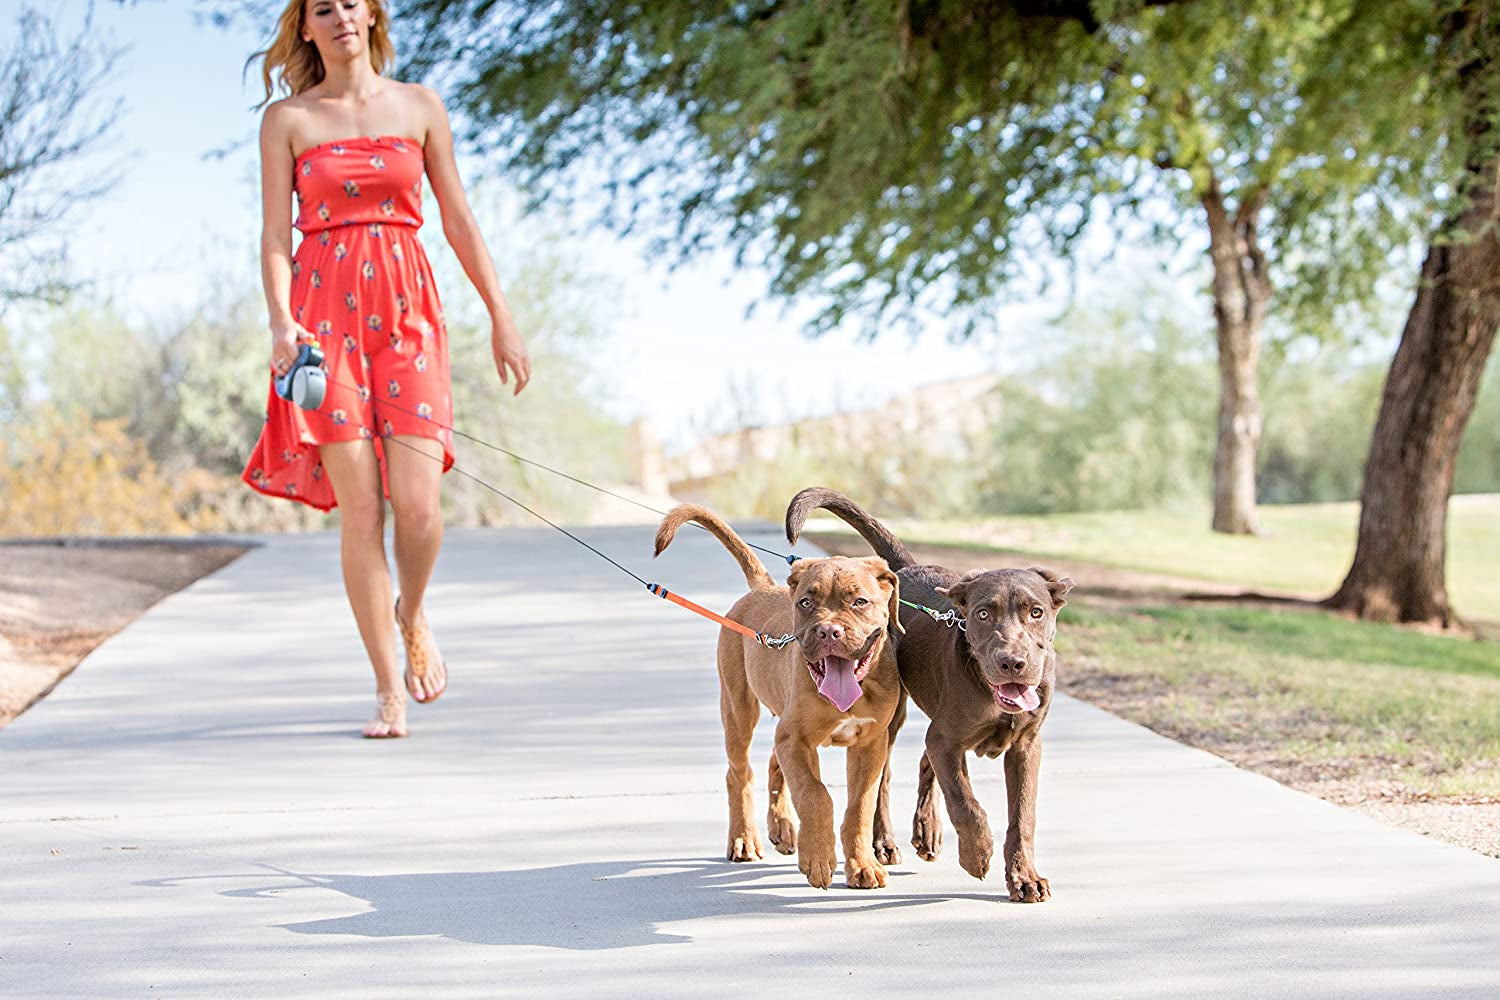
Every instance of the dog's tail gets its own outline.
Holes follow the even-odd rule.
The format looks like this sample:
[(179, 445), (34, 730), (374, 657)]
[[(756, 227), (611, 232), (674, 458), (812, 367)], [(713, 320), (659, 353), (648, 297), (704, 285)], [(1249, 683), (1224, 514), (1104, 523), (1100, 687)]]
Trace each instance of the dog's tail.
[(762, 562), (726, 522), (705, 508), (690, 504), (682, 504), (671, 509), (664, 518), (656, 534), (654, 555), (659, 556), (669, 545), (682, 525), (691, 520), (706, 528), (719, 539), (740, 564), (749, 585), (753, 588), (759, 587), (772, 588), (776, 586)]
[(789, 542), (795, 544), (809, 514), (819, 508), (828, 510), (852, 526), (888, 564), (893, 571), (914, 565), (915, 561), (907, 547), (879, 522), (846, 496), (834, 490), (821, 487), (810, 487), (799, 492), (791, 501), (785, 514), (785, 530)]

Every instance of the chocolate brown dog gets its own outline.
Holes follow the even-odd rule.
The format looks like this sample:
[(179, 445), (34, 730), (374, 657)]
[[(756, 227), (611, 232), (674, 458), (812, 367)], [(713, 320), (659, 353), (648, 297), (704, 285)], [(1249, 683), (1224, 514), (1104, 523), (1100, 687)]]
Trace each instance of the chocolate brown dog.
[[(836, 868), (832, 799), (820, 778), (818, 747), (847, 746), (848, 803), (841, 831), (847, 885), (851, 888), (883, 888), (887, 876), (872, 847), (872, 823), (889, 746), (887, 733), (902, 695), (894, 649), (886, 630), (898, 630), (899, 584), (895, 573), (879, 557), (803, 559), (792, 566), (786, 588), (775, 584), (757, 557), (723, 520), (701, 507), (682, 505), (669, 510), (656, 535), (656, 555), (666, 549), (683, 523), (692, 520), (712, 531), (739, 562), (751, 590), (728, 610), (728, 618), (774, 637), (793, 632), (797, 641), (778, 651), (728, 629), (721, 629), (717, 653), (726, 751), (730, 822), (727, 856), (730, 861), (758, 860), (763, 853), (754, 818), (749, 750), (762, 703), (779, 719), (769, 769), (771, 841), (783, 855), (798, 851), (799, 867), (813, 887), (828, 888)], [(786, 791), (802, 824), (800, 842)]]
[[(934, 778), (948, 800), (948, 812), (959, 837), (959, 862), (976, 879), (986, 877), (994, 848), (987, 816), (974, 795), (965, 761), (968, 750), (992, 758), (1002, 755), (1009, 809), (1004, 854), (1007, 887), (1011, 901), (1040, 902), (1050, 898), (1050, 883), (1034, 867), (1034, 833), (1042, 727), (1054, 688), (1056, 618), (1073, 581), (1041, 568), (976, 571), (963, 577), (940, 566), (916, 566), (909, 550), (882, 525), (845, 496), (829, 489), (810, 488), (796, 495), (786, 513), (786, 537), (795, 542), (811, 510), (827, 509), (854, 527), (898, 575), (908, 600), (937, 607), (944, 597), (966, 621), (966, 630), (946, 626), (918, 609), (903, 607), (899, 613), (906, 632), (898, 641), (898, 662), (905, 689), (931, 720), (921, 761), (912, 842), (920, 857), (933, 861), (941, 849), (942, 829)], [(874, 832), (877, 857), (889, 864), (898, 859), (890, 824), (887, 775), (883, 776)], [(905, 716), (904, 699), (888, 733), (892, 744)]]

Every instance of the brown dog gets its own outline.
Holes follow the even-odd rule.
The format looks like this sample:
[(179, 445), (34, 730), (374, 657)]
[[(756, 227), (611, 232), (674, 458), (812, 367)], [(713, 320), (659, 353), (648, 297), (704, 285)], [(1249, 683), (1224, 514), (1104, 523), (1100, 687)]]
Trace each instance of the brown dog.
[[(779, 719), (769, 766), (770, 808), (768, 816), (770, 839), (782, 854), (799, 853), (799, 867), (813, 887), (828, 888), (837, 867), (832, 799), (820, 778), (818, 747), (847, 746), (848, 803), (841, 831), (847, 885), (851, 888), (883, 888), (887, 877), (872, 848), (872, 822), (889, 747), (887, 734), (902, 694), (893, 644), (887, 641), (887, 629), (898, 629), (898, 578), (880, 558), (833, 558), (801, 560), (792, 566), (786, 587), (778, 587), (749, 547), (719, 518), (701, 507), (682, 505), (670, 510), (658, 530), (655, 549), (658, 556), (689, 519), (709, 529), (738, 560), (751, 590), (728, 610), (728, 618), (774, 637), (792, 632), (797, 641), (778, 651), (726, 628), (721, 630), (717, 653), (725, 743), (729, 764), (727, 778), (730, 818), (727, 857), (733, 862), (759, 859), (763, 852), (754, 819), (749, 749), (762, 704)], [(786, 791), (802, 824), (800, 841)]]
[[(923, 860), (934, 860), (941, 849), (942, 829), (934, 780), (948, 800), (949, 815), (958, 834), (960, 866), (977, 878), (985, 878), (991, 864), (993, 842), (988, 820), (973, 791), (965, 759), (968, 751), (992, 758), (1002, 755), (1009, 809), (1004, 853), (1007, 888), (1012, 901), (1039, 902), (1050, 898), (1049, 881), (1037, 874), (1034, 863), (1034, 835), (1042, 725), (1048, 712), (1055, 679), (1057, 614), (1074, 583), (1042, 568), (977, 571), (963, 576), (938, 566), (917, 566), (907, 548), (878, 522), (841, 493), (814, 487), (796, 495), (786, 513), (786, 535), (794, 543), (809, 513), (821, 506), (852, 525), (897, 573), (908, 600), (937, 608), (944, 597), (966, 621), (966, 630), (946, 626), (918, 609), (902, 607), (900, 614), (905, 633), (898, 642), (898, 662), (904, 687), (930, 720), (920, 767), (912, 843)], [(889, 864), (899, 859), (890, 825), (887, 773), (882, 780), (874, 832), (877, 857)], [(892, 744), (905, 717), (904, 699), (888, 734)]]

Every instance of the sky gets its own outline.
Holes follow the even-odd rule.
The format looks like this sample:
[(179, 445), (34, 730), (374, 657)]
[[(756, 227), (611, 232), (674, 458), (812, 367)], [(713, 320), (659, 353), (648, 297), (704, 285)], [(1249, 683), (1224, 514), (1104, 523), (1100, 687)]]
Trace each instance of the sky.
[[(587, 230), (568, 245), (619, 294), (592, 357), (596, 377), (589, 384), (606, 411), (625, 421), (646, 413), (669, 448), (680, 448), (709, 429), (725, 429), (727, 395), (750, 396), (756, 422), (772, 422), (876, 403), (918, 385), (989, 371), (1023, 369), (1030, 345), (1047, 336), (1047, 321), (1067, 305), (1061, 294), (1001, 303), (1002, 335), (957, 345), (946, 338), (942, 316), (918, 339), (896, 330), (870, 343), (858, 337), (857, 323), (813, 342), (801, 332), (810, 308), (794, 305), (788, 315), (777, 300), (747, 318), (749, 306), (767, 303), (765, 273), (735, 269), (727, 254), (708, 255), (674, 271), (649, 255), (642, 244)], [(256, 148), (258, 80), (241, 72), (247, 56), (265, 42), (247, 24), (225, 29), (203, 23), (192, 0), (138, 0), (130, 6), (102, 3), (95, 8), (94, 32), (125, 49), (107, 95), (122, 101), (121, 119), (97, 164), (106, 164), (117, 182), (108, 197), (87, 207), (74, 222), (79, 236), (70, 247), (71, 269), (133, 321), (164, 324), (185, 315), (227, 281), (239, 292), (258, 290), (259, 187)], [(503, 285), (522, 268), (529, 241), (507, 237), (537, 231), (492, 213), (480, 215)], [(515, 189), (483, 158), (460, 155), (460, 169), (476, 203), (498, 206), (517, 203)], [(439, 273), (459, 274), (432, 210), (422, 239)], [(84, 0), (59, 0), (46, 6), (67, 30), (81, 22)], [(478, 299), (464, 281), (451, 282), (441, 290), (451, 310), (475, 307)], [(0, 40), (9, 42), (15, 22), (0, 21)], [(583, 228), (583, 219), (555, 219), (551, 224)]]

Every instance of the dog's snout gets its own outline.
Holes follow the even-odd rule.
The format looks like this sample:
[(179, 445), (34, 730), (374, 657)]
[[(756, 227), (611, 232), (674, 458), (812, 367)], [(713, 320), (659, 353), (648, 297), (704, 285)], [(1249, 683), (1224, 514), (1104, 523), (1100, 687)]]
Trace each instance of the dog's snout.
[(830, 622), (819, 624), (816, 631), (817, 639), (824, 641), (836, 641), (840, 640), (844, 637), (845, 631), (844, 626)]
[(1006, 671), (1018, 671), (1026, 665), (1026, 661), (1022, 658), (1017, 656), (1007, 654), (1003, 654), (995, 658), (996, 666), (1000, 669)]

